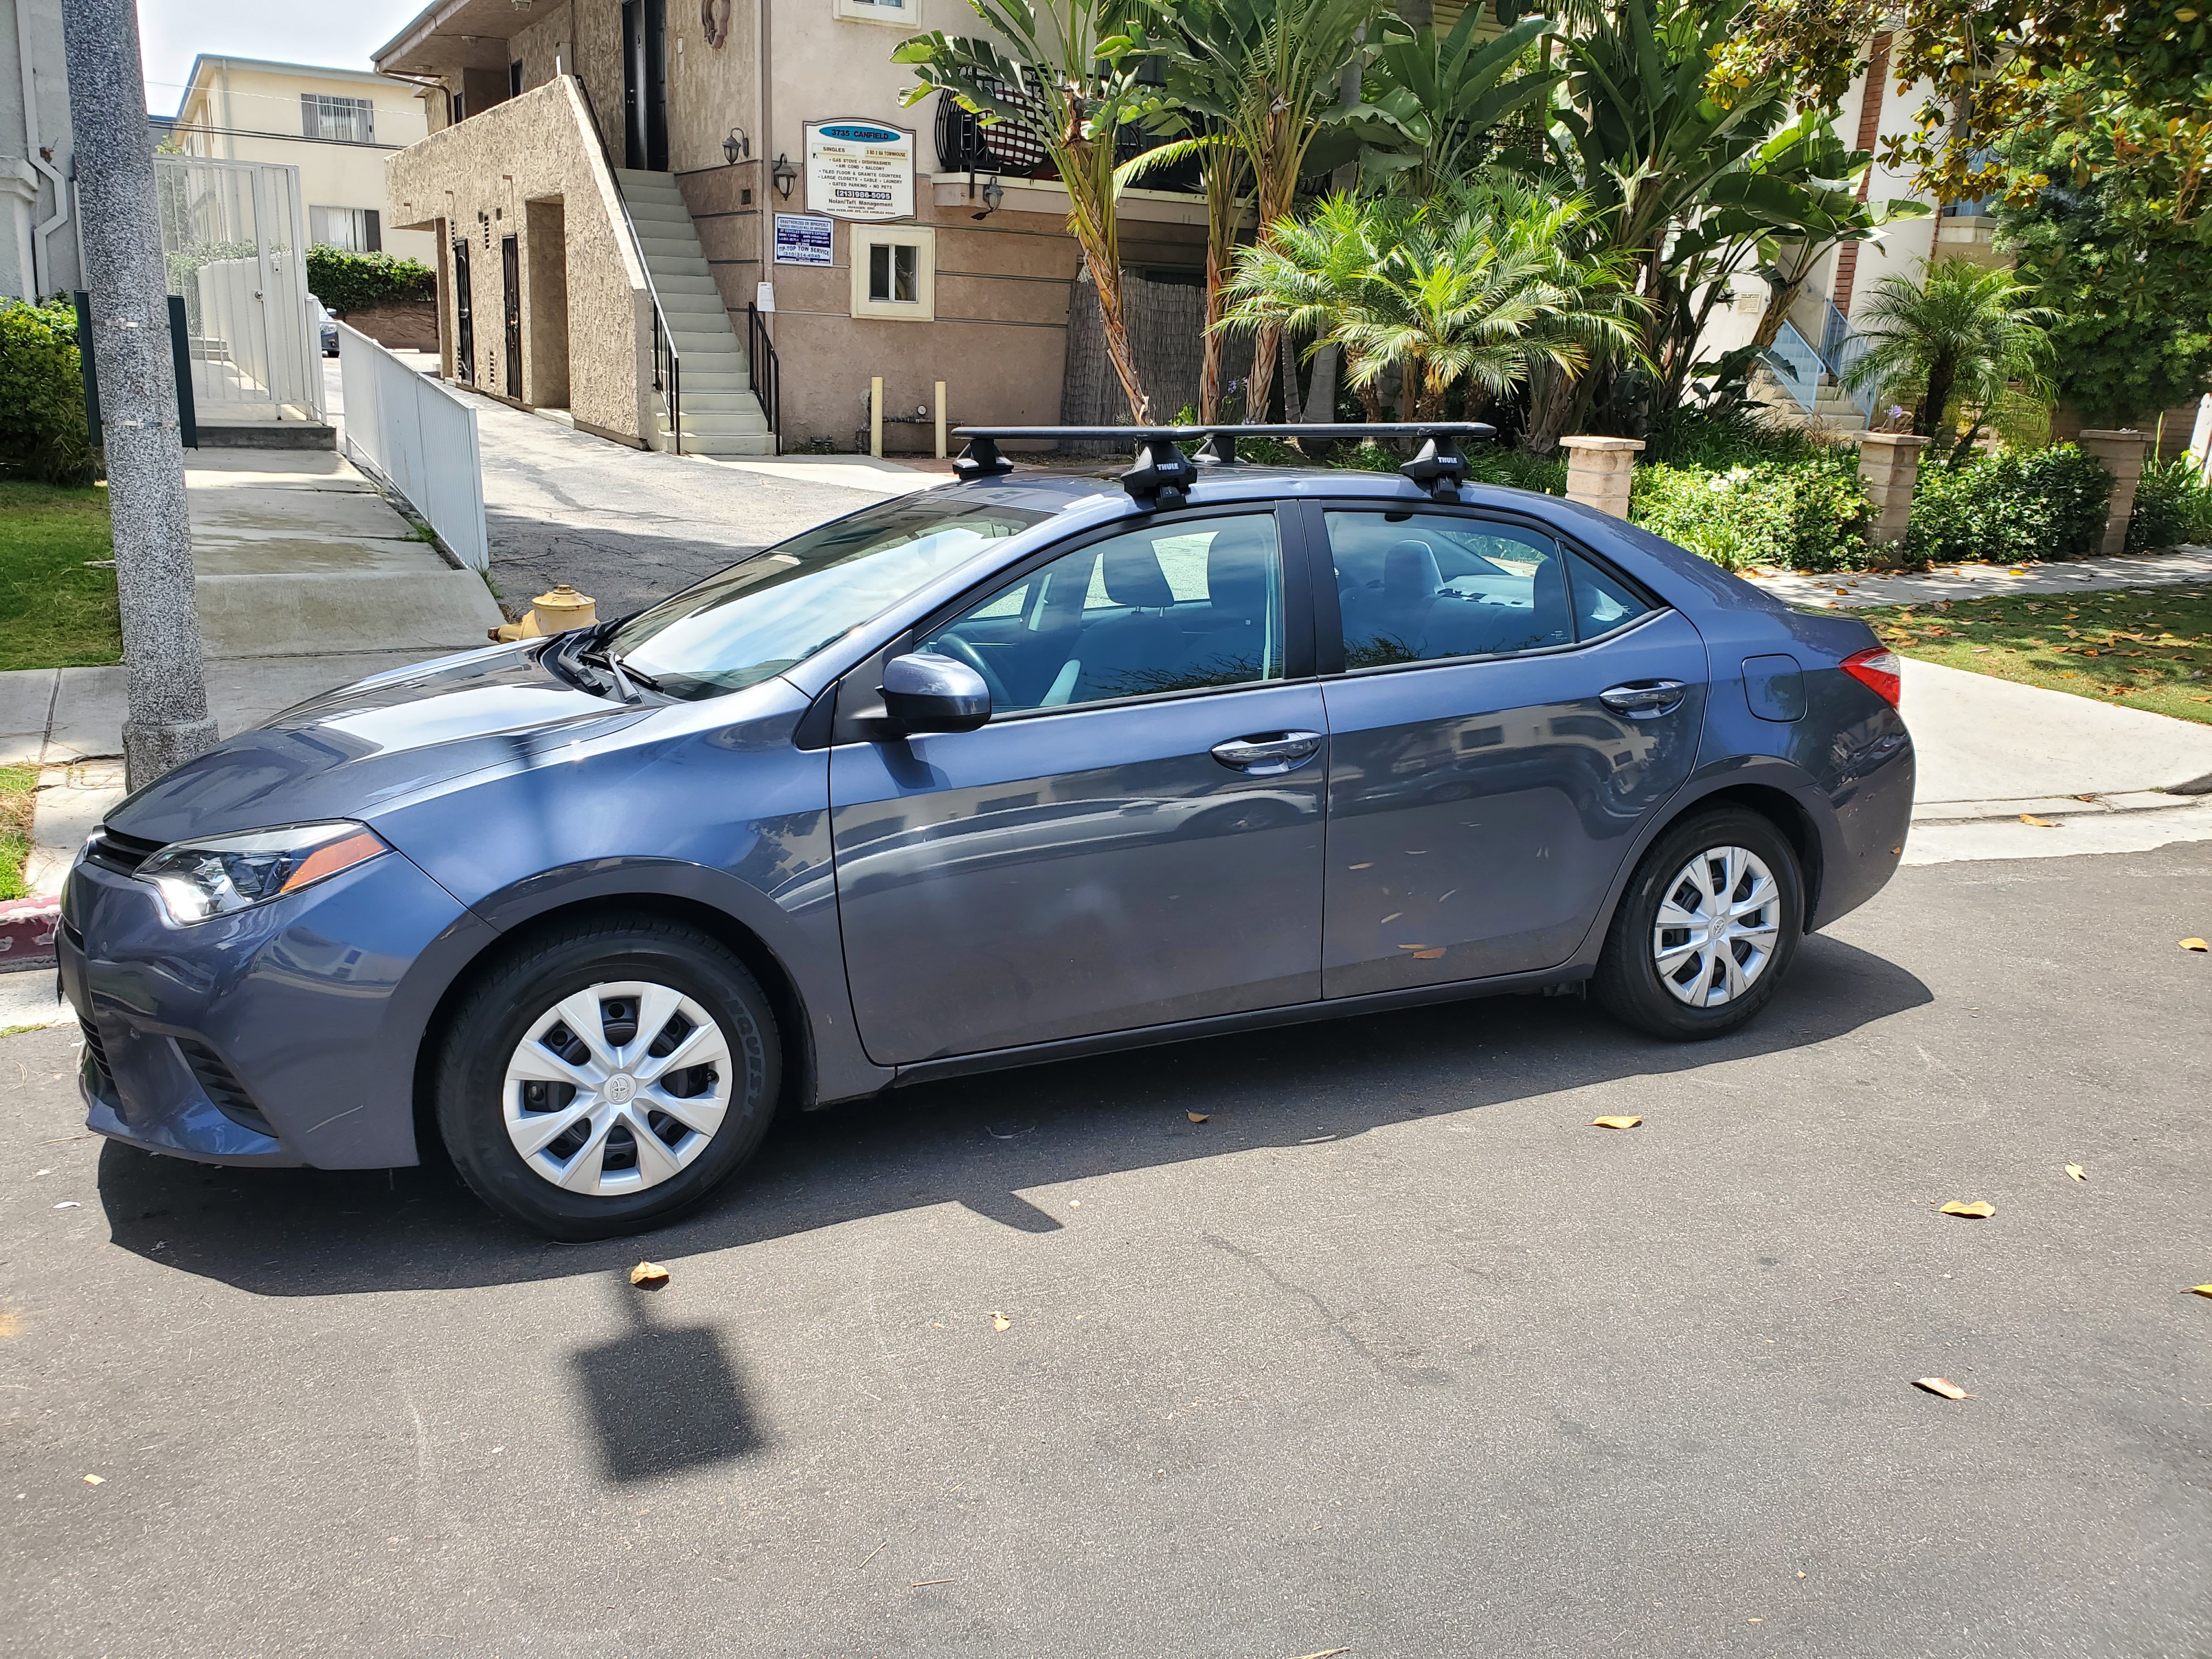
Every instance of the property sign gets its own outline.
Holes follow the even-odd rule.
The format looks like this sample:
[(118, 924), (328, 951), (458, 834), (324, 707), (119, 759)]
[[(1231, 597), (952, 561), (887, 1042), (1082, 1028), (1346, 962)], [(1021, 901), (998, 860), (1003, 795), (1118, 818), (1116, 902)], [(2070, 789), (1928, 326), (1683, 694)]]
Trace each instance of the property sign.
[(774, 216), (774, 263), (828, 267), (832, 264), (833, 221), (826, 217), (778, 213)]
[(910, 131), (860, 119), (848, 118), (805, 125), (807, 205), (811, 211), (848, 220), (881, 221), (911, 218), (915, 211), (915, 135)]

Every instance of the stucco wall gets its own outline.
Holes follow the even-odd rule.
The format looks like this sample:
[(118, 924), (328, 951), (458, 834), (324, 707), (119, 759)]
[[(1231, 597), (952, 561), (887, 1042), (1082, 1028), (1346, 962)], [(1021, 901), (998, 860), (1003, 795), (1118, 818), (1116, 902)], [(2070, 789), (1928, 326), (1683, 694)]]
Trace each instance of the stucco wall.
[[(543, 272), (547, 254), (529, 241), (558, 233), (565, 239), (567, 401), (579, 423), (641, 444), (653, 418), (649, 321), (642, 280), (627, 240), (617, 231), (618, 203), (573, 82), (563, 76), (432, 135), (391, 161), (386, 187), (400, 223), (428, 229), (443, 217), (471, 240), (476, 385), (495, 394), (504, 386), (501, 239), (511, 234), (525, 240), (520, 255), (525, 288), (523, 386), (556, 386), (561, 380), (553, 365), (533, 363), (532, 355), (558, 346), (551, 331), (534, 328), (528, 287), (533, 263)], [(453, 340), (455, 298), (451, 281), (441, 281), (442, 325)], [(526, 204), (557, 198), (564, 204), (562, 216), (526, 214)]]

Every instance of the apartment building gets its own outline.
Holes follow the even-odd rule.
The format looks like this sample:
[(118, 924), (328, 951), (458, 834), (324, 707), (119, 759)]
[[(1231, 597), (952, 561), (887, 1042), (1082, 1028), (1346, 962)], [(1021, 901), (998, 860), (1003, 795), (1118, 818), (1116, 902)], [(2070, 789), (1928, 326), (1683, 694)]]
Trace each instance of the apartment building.
[[(1084, 299), (1063, 190), (1006, 132), (987, 133), (940, 99), (907, 111), (898, 99), (911, 78), (890, 54), (912, 32), (973, 24), (965, 0), (436, 0), (374, 56), (378, 70), (422, 82), (429, 136), (389, 161), (390, 224), (436, 237), (447, 374), (517, 404), (565, 409), (579, 428), (641, 446), (672, 446), (694, 453), (733, 455), (855, 443), (872, 378), (884, 380), (888, 451), (927, 450), (939, 380), (953, 421), (1051, 423), (1060, 416), (1071, 304)], [(1136, 272), (1170, 283), (1196, 283), (1203, 265), (1203, 203), (1176, 191), (1136, 191), (1123, 204), (1123, 257)]]
[(428, 234), (394, 228), (386, 195), (386, 161), (426, 136), (427, 126), (418, 88), (367, 71), (204, 54), (196, 58), (169, 133), (191, 156), (287, 165), (298, 168), (307, 240), (356, 252), (386, 251), (429, 264), (435, 258), (436, 240)]

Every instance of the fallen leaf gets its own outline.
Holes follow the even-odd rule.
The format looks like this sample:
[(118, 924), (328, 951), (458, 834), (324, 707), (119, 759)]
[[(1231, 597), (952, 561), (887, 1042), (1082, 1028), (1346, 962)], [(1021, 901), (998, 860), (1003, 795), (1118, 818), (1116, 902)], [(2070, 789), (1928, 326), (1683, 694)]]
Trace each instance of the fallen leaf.
[(2212, 1283), (2191, 1287), (2188, 1292), (2209, 1298), (2212, 1298)]
[(1952, 1200), (1942, 1206), (1938, 1213), (1972, 1218), (1988, 1218), (1994, 1214), (1994, 1205), (1985, 1201), (1965, 1202)]
[(1204, 1114), (1187, 1111), (1186, 1115), (1189, 1122), (1194, 1125), (1207, 1122), (1210, 1119), (1210, 1114)]
[(1002, 1312), (994, 1311), (991, 1316), (993, 1320), (994, 1330), (1003, 1332), (1010, 1328), (1011, 1322)]
[(1447, 953), (1443, 948), (1419, 949), (1413, 952), (1413, 958), (1419, 960), (1431, 960), (1443, 958)]
[(2021, 813), (2019, 820), (2033, 827), (2053, 828), (2061, 827), (2058, 823), (2028, 813)]
[(1629, 1129), (1639, 1126), (1643, 1120), (1640, 1115), (1610, 1115), (1600, 1116), (1592, 1120), (1592, 1126), (1616, 1129)]
[(57, 1210), (61, 1210), (82, 1206), (79, 1200), (66, 1200), (56, 1204), (53, 1207)]
[(1938, 1376), (1914, 1379), (1914, 1386), (1923, 1390), (1950, 1401), (1963, 1401), (1970, 1397), (1966, 1392), (1948, 1379)]
[(2064, 1166), (2064, 1171), (2069, 1177), (2077, 1182), (2086, 1182), (2087, 1178), (2085, 1170), (2080, 1165), (2074, 1164), (2069, 1164)]
[(105, 1484), (105, 1478), (94, 1474), (87, 1474), (82, 1478), (85, 1484), (94, 1486)]
[(668, 1270), (665, 1267), (649, 1261), (641, 1261), (630, 1270), (629, 1279), (633, 1285), (665, 1282), (670, 1277)]
[(2016, 575), (2021, 575), (2027, 574), (2024, 569), (2018, 568), (2012, 568), (2008, 569), (2008, 574)]
[(2179, 940), (2179, 947), (2185, 951), (2202, 952), (2212, 951), (2212, 945), (2202, 938), (2191, 937)]

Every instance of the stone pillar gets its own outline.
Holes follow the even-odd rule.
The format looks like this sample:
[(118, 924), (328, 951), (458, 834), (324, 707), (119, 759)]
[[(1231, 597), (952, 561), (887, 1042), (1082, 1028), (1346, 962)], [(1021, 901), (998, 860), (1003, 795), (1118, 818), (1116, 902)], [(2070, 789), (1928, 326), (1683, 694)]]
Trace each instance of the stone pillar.
[(1560, 447), (1569, 451), (1567, 496), (1572, 501), (1625, 520), (1628, 518), (1634, 456), (1646, 447), (1642, 441), (1615, 437), (1578, 435), (1560, 438)]
[(1933, 442), (1931, 439), (1906, 433), (1887, 433), (1862, 430), (1845, 434), (1859, 444), (1859, 470), (1863, 486), (1875, 511), (1875, 521), (1869, 532), (1869, 544), (1877, 548), (1894, 549), (1905, 539), (1916, 483), (1919, 452)]
[(2083, 429), (2077, 437), (2080, 448), (2097, 459), (2113, 480), (2108, 517), (2100, 553), (2112, 555), (2124, 552), (2136, 488), (2143, 466), (2147, 438), (2139, 429)]

